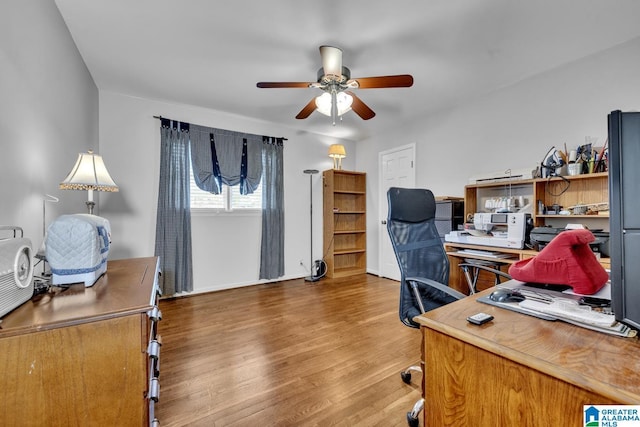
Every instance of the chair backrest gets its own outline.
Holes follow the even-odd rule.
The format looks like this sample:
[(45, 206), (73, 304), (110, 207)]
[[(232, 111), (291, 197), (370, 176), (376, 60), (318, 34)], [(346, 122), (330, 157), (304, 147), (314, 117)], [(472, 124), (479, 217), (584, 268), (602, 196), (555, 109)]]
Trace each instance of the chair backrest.
[[(433, 193), (426, 189), (413, 189), (393, 187), (387, 191), (388, 207), (387, 228), (401, 273), (400, 318), (407, 326), (418, 327), (411, 319), (421, 313), (406, 278), (417, 277), (429, 279), (448, 286), (449, 278), (449, 261), (435, 224), (435, 217), (436, 205)], [(453, 301), (452, 298), (432, 289), (420, 289), (425, 312)]]

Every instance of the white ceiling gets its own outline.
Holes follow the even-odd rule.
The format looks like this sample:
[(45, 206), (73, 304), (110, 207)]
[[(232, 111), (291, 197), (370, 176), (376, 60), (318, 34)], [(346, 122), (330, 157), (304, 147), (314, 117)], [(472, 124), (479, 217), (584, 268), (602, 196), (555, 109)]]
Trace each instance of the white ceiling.
[[(423, 119), (429, 115), (640, 36), (640, 0), (396, 0), (392, 2), (368, 0), (229, 0), (55, 0), (62, 15), (99, 89), (152, 99), (203, 107), (276, 123), (305, 132), (325, 134), (358, 141), (387, 129)], [(412, 88), (362, 89), (355, 93), (378, 114), (366, 122), (350, 111), (334, 128), (330, 118), (315, 112), (306, 120), (296, 120), (295, 115), (315, 96), (321, 93), (318, 89), (257, 89), (257, 81), (314, 81), (321, 62), (318, 47), (325, 44), (343, 48), (343, 65), (349, 67), (353, 77), (401, 74), (413, 74), (414, 84)]]

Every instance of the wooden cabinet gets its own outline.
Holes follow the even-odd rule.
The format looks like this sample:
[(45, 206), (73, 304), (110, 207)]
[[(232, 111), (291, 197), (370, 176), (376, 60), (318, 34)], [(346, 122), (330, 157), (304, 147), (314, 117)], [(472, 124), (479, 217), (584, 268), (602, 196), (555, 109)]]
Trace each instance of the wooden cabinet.
[[(547, 226), (563, 228), (570, 223), (582, 224), (593, 230), (609, 230), (609, 218), (608, 203), (609, 199), (608, 174), (605, 172), (570, 176), (471, 184), (465, 187), (464, 215), (466, 219), (477, 212), (488, 212), (492, 203), (512, 199), (516, 204), (516, 208), (521, 208), (520, 203), (524, 204), (526, 212), (531, 212), (533, 225), (537, 227)], [(479, 246), (447, 242), (445, 246), (450, 260), (450, 285), (463, 292), (468, 292), (468, 284), (458, 265), (465, 259), (472, 258), (509, 264), (521, 259), (533, 256), (538, 252), (527, 250), (509, 250), (489, 246), (479, 248), (487, 251), (509, 253), (511, 257), (494, 259), (484, 257), (458, 254), (461, 249), (477, 248)], [(478, 282), (478, 290), (493, 286), (494, 276), (480, 271)], [(571, 215), (550, 214), (540, 206), (549, 208), (556, 204), (569, 211)], [(589, 214), (575, 214), (572, 207), (583, 204), (589, 208)], [(610, 267), (609, 258), (603, 257), (599, 260), (605, 269)], [(504, 265), (503, 271), (507, 271), (508, 266)]]
[(323, 172), (323, 252), (327, 266), (327, 277), (336, 278), (366, 273), (366, 173), (331, 169)]
[(159, 353), (159, 347), (156, 322), (160, 317), (157, 307), (157, 257), (109, 261), (107, 272), (91, 287), (85, 288), (82, 283), (65, 288), (53, 288), (50, 292), (35, 297), (5, 316), (0, 324), (0, 401), (3, 409), (0, 413), (0, 425), (7, 426), (27, 425), (92, 426), (155, 426), (153, 413), (155, 401), (158, 397)]
[[(477, 212), (487, 212), (486, 206), (492, 201), (510, 198), (515, 201), (523, 200), (525, 205), (531, 205), (532, 218), (535, 226), (542, 226), (547, 225), (560, 226), (569, 223), (577, 223), (588, 222), (594, 224), (588, 228), (608, 228), (609, 217), (608, 212), (608, 174), (604, 172), (571, 176), (557, 177), (474, 184), (465, 186), (465, 217)], [(578, 205), (587, 205), (594, 215), (574, 215), (571, 208), (572, 215), (551, 215), (539, 209), (538, 201), (548, 208), (556, 204), (566, 209)]]

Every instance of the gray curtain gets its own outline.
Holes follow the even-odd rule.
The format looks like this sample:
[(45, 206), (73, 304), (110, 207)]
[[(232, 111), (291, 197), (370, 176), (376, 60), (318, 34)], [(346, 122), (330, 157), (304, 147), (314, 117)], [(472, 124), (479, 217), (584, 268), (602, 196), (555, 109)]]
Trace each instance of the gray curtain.
[(161, 149), (160, 172), (156, 229), (155, 255), (160, 257), (160, 266), (161, 270), (160, 285), (163, 294), (168, 295), (183, 292), (193, 291), (191, 232), (189, 177), (189, 124), (173, 121), (166, 119), (161, 119)]
[(190, 136), (192, 155), (192, 163), (196, 185), (203, 190), (216, 194), (221, 194), (223, 183), (229, 186), (240, 185), (240, 194), (252, 194), (260, 183), (262, 172), (262, 136), (195, 125), (190, 125)]
[(260, 279), (273, 279), (284, 275), (284, 199), (283, 176), (283, 138), (276, 138), (264, 137), (262, 152), (263, 176), (264, 181), (262, 188), (263, 193), (262, 220), (261, 261), (260, 268)]

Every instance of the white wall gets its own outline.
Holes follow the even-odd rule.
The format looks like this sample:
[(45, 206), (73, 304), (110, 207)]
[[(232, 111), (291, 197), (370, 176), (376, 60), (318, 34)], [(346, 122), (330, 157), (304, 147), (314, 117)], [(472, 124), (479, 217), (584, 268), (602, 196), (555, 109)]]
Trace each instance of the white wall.
[[(284, 128), (267, 123), (202, 108), (175, 104), (100, 91), (100, 140), (103, 157), (120, 159), (108, 164), (109, 171), (120, 188), (120, 193), (102, 194), (101, 215), (108, 218), (111, 224), (113, 241), (110, 259), (153, 255), (154, 248), (159, 165), (160, 123), (154, 115), (201, 125), (262, 135), (287, 137), (284, 148), (285, 224), (285, 278), (303, 277), (309, 274), (310, 244), (309, 215), (309, 176), (302, 173), (304, 169), (326, 170), (333, 166), (326, 153), (330, 144), (338, 142), (345, 144), (348, 154), (343, 165), (345, 169), (351, 169), (355, 163), (354, 144), (349, 141), (340, 141)], [(259, 274), (261, 219), (259, 215), (212, 215), (192, 214), (194, 290), (199, 292), (257, 283)], [(321, 174), (313, 175), (314, 219), (314, 259), (322, 258), (322, 191)], [(304, 260), (304, 267), (300, 266), (299, 261)]]
[(378, 273), (378, 246), (380, 225), (378, 191), (378, 153), (391, 147), (416, 142), (417, 163), (416, 186), (429, 188), (437, 195), (463, 196), (463, 191), (469, 177), (480, 173), (522, 168), (536, 168), (550, 147), (574, 147), (584, 143), (585, 136), (596, 136), (601, 144), (607, 137), (607, 114), (614, 109), (629, 111), (640, 109), (640, 38), (617, 47), (566, 65), (505, 88), (480, 99), (470, 100), (460, 107), (403, 127), (358, 143), (356, 169), (368, 172), (368, 193), (373, 196), (368, 198), (368, 236), (367, 253), (368, 271)]
[(58, 204), (47, 203), (47, 223), (62, 213), (86, 212), (86, 192), (58, 190), (58, 186), (73, 166), (78, 153), (90, 149), (98, 150), (98, 91), (53, 1), (4, 0), (0, 4), (0, 14), (3, 18), (0, 35), (0, 225), (21, 226), (36, 249), (42, 242), (43, 200), (46, 193), (61, 198)]

